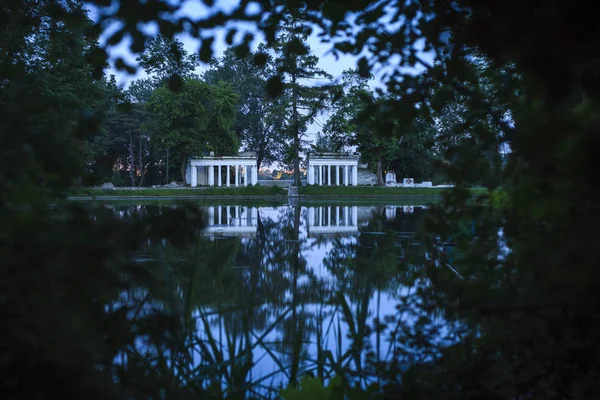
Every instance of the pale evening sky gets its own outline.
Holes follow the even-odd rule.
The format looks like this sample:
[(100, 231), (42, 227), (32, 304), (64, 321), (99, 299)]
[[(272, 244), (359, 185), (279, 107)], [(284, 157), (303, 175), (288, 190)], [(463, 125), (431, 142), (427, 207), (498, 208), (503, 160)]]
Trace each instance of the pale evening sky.
[[(312, 52), (319, 58), (319, 67), (330, 74), (338, 80), (344, 70), (355, 68), (360, 56), (340, 55), (338, 59), (327, 52), (331, 49), (332, 43), (321, 43), (317, 32), (313, 32), (308, 41)], [(122, 87), (126, 87), (131, 80), (146, 76), (141, 69), (134, 75), (130, 75), (124, 72), (117, 71), (112, 64), (117, 57), (123, 57), (129, 64), (136, 65), (135, 56), (129, 50), (129, 40), (125, 39), (118, 45), (109, 47), (109, 53), (111, 57), (111, 67), (106, 74), (115, 74), (118, 84)], [(193, 19), (205, 16), (219, 9), (226, 12), (236, 6), (240, 2), (235, 0), (217, 0), (212, 8), (209, 8), (199, 0), (189, 0), (184, 2), (179, 12)], [(257, 33), (251, 45), (254, 51), (265, 38), (254, 25), (249, 23), (234, 23), (238, 30), (234, 42), (239, 41), (246, 31)], [(224, 39), (225, 29), (214, 30), (216, 36), (213, 46), (213, 55), (218, 57), (222, 55), (227, 47)], [(188, 53), (196, 53), (199, 49), (199, 41), (187, 35), (178, 35)], [(327, 120), (327, 115), (320, 115), (315, 123), (308, 127), (308, 139), (312, 140), (317, 132), (321, 131), (321, 125)], [(384, 86), (381, 82), (381, 76), (385, 69), (375, 73), (375, 77), (370, 86), (383, 88)], [(148, 24), (144, 27), (150, 33), (157, 33), (156, 24)], [(112, 30), (110, 26), (100, 38), (101, 44)], [(201, 72), (207, 69), (207, 65), (203, 63), (197, 72)], [(398, 28), (398, 24), (394, 25), (389, 24), (387, 29), (394, 30)], [(254, 2), (254, 12), (260, 12), (260, 6)], [(94, 19), (94, 10), (91, 8), (90, 17)], [(430, 56), (424, 54), (425, 60), (431, 60)]]

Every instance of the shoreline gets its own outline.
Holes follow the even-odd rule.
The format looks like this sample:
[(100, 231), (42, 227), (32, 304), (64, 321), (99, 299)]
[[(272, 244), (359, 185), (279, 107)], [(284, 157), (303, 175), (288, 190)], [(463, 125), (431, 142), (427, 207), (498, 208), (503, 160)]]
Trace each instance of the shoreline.
[[(398, 201), (405, 202), (416, 201), (432, 203), (439, 201), (448, 189), (436, 188), (373, 187), (366, 186), (352, 187), (337, 187), (333, 186), (315, 187), (301, 187), (297, 196), (289, 196), (286, 189), (278, 187), (259, 187), (195, 189), (188, 188), (166, 189), (159, 189), (153, 188), (132, 190), (128, 189), (103, 190), (99, 189), (78, 189), (71, 191), (70, 195), (66, 196), (64, 200), (85, 202), (94, 201), (102, 202), (141, 201), (263, 201), (286, 203), (310, 203), (344, 201), (348, 202), (383, 201)], [(482, 194), (488, 191), (484, 188), (470, 188), (472, 195)]]

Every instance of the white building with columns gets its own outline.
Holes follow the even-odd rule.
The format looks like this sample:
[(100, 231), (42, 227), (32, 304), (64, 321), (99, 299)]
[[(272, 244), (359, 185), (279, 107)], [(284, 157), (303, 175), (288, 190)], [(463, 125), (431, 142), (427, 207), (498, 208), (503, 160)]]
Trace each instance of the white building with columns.
[(307, 159), (307, 184), (312, 185), (325, 185), (329, 186), (333, 185), (358, 186), (358, 166), (359, 156), (355, 154), (345, 153), (309, 153)]
[(259, 208), (254, 207), (242, 206), (219, 205), (206, 207), (206, 225), (202, 234), (209, 236), (245, 236), (252, 237), (257, 233)]
[(242, 153), (238, 156), (214, 156), (212, 152), (210, 156), (189, 158), (186, 170), (186, 181), (191, 187), (195, 187), (199, 185), (208, 186), (241, 186), (256, 185), (258, 181), (257, 159), (255, 153)]
[(307, 219), (308, 235), (310, 237), (329, 234), (354, 234), (358, 233), (358, 206), (321, 206), (319, 207), (308, 207)]

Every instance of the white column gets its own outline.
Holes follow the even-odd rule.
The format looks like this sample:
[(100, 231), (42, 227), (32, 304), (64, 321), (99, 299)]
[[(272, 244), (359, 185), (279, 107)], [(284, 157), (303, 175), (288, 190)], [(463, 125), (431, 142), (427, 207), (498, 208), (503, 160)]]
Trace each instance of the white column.
[(312, 165), (311, 167), (309, 163), (307, 170), (307, 184), (313, 184), (312, 179)]
[(323, 165), (320, 165), (319, 168), (319, 185), (323, 186)]
[(335, 169), (336, 173), (336, 185), (339, 186), (340, 184), (340, 169), (339, 165), (336, 165)]
[[(239, 186), (239, 181), (240, 181), (239, 177), (240, 171), (240, 167), (241, 166), (237, 165), (235, 167), (235, 176), (234, 181), (235, 179), (235, 185), (236, 187)], [(237, 214), (236, 215), (237, 217)]]
[(352, 181), (353, 179), (353, 185), (356, 186), (358, 185), (358, 170), (357, 166), (353, 166), (353, 176)]
[[(230, 174), (231, 170), (230, 169), (230, 165), (227, 165), (226, 168), (226, 186), (229, 187), (230, 187)], [(228, 210), (229, 212), (229, 209)]]
[(191, 167), (191, 187), (196, 187), (197, 185), (197, 168), (196, 166), (192, 164)]
[(208, 226), (210, 226), (214, 225), (214, 206), (213, 208), (212, 206), (208, 208)]
[(219, 186), (219, 188), (222, 184), (222, 165), (219, 165), (217, 166), (218, 170), (218, 179), (217, 186)]
[(249, 166), (246, 165), (244, 168), (243, 178), (244, 180), (244, 186), (248, 186), (249, 182), (248, 178), (249, 176)]
[(348, 216), (349, 208), (350, 207), (346, 206), (344, 208), (344, 223), (345, 221), (344, 225), (347, 226), (348, 226)]
[(333, 166), (329, 165), (327, 167), (327, 182), (328, 186), (331, 186), (331, 168)]
[(352, 222), (353, 226), (358, 226), (358, 221), (357, 206), (352, 206)]
[(347, 186), (348, 186), (348, 168), (350, 168), (346, 165), (347, 166), (343, 166), (344, 174), (344, 185)]
[(255, 185), (257, 184), (258, 178), (258, 168), (257, 166), (253, 166), (252, 171), (252, 184)]
[(218, 224), (216, 225), (221, 225), (222, 223), (222, 206), (218, 206)]
[(330, 206), (326, 209), (328, 210), (327, 213), (328, 214), (327, 217), (328, 218), (327, 222), (327, 226), (331, 226), (332, 225), (331, 210), (331, 206)]
[(230, 225), (231, 214), (230, 211), (230, 206), (226, 206), (226, 225)]
[(214, 167), (213, 165), (209, 165), (208, 167), (207, 165), (208, 171), (208, 184), (209, 186), (213, 186), (214, 184)]

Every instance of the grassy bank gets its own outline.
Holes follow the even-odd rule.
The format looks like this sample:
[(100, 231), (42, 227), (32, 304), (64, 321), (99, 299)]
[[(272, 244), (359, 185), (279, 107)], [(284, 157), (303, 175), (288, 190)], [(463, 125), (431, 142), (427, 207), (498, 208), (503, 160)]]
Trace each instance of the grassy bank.
[(228, 188), (224, 187), (188, 188), (175, 189), (161, 188), (144, 188), (136, 190), (126, 189), (106, 190), (90, 188), (82, 188), (72, 189), (67, 195), (71, 197), (91, 197), (108, 196), (131, 197), (177, 197), (230, 196), (237, 196), (241, 197), (248, 196), (287, 196), (287, 189), (276, 187), (247, 186), (249, 187), (232, 187)]
[[(299, 194), (305, 196), (347, 196), (351, 197), (356, 196), (367, 197), (371, 196), (384, 197), (408, 196), (419, 197), (434, 197), (441, 196), (443, 192), (449, 189), (443, 188), (419, 188), (397, 187), (381, 187), (359, 186), (355, 187), (349, 186), (307, 186), (299, 189)], [(485, 193), (487, 189), (483, 188), (474, 188), (470, 190), (475, 194)]]

